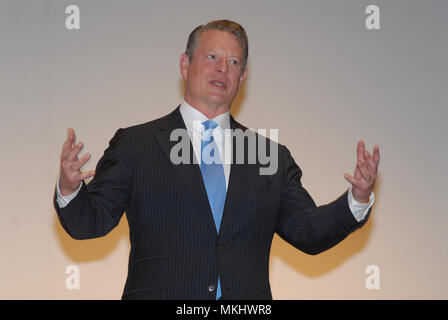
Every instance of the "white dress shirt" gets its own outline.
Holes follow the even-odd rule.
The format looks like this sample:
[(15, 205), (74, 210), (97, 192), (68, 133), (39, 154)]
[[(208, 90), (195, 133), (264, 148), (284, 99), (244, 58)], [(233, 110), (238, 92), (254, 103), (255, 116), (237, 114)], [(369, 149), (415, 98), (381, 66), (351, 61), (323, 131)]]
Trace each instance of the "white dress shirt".
[[(190, 106), (187, 102), (183, 101), (180, 107), (180, 112), (191, 139), (194, 152), (199, 164), (201, 157), (201, 139), (204, 128), (201, 123), (207, 120), (213, 120), (218, 125), (213, 131), (213, 136), (220, 154), (223, 166), (226, 182), (226, 190), (228, 185), (231, 167), (231, 141), (232, 143), (230, 128), (230, 113), (226, 112), (212, 119), (208, 119), (206, 116), (196, 109)], [(374, 193), (372, 192), (368, 203), (361, 203), (355, 200), (352, 194), (352, 185), (348, 190), (348, 205), (355, 219), (359, 222), (364, 219), (374, 202)], [(59, 183), (59, 177), (57, 183), (57, 201), (61, 209), (65, 207), (79, 192), (81, 185), (76, 192), (71, 195), (63, 196), (60, 194)]]
[(187, 130), (190, 136), (197, 163), (200, 164), (201, 154), (201, 139), (204, 129), (202, 122), (209, 120), (214, 121), (217, 125), (212, 134), (220, 155), (223, 166), (226, 182), (226, 189), (227, 189), (229, 180), (231, 165), (231, 145), (232, 137), (230, 131), (230, 113), (226, 112), (212, 119), (208, 119), (206, 116), (196, 109), (190, 106), (187, 102), (183, 101), (180, 107), (180, 112), (184, 121)]

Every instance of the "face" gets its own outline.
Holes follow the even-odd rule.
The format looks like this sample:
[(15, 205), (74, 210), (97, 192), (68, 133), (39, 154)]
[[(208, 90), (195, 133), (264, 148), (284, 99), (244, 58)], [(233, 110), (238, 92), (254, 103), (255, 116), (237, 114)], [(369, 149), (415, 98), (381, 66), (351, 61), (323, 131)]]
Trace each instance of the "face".
[(186, 54), (182, 54), (180, 61), (181, 72), (186, 81), (186, 86), (185, 99), (187, 103), (197, 108), (205, 114), (209, 113), (213, 110), (212, 115), (217, 115), (227, 111), (244, 81), (246, 77), (246, 70), (241, 73), (242, 65), (243, 50), (236, 36), (230, 33), (217, 30), (209, 30), (202, 33), (199, 40), (193, 56), (193, 60), (190, 62)]

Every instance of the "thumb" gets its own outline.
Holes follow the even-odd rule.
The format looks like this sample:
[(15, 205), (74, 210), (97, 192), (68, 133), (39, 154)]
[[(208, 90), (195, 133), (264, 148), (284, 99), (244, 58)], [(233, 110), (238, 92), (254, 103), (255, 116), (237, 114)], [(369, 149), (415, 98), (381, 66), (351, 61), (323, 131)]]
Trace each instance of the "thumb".
[(347, 173), (345, 173), (344, 176), (345, 179), (354, 186), (355, 186), (355, 178), (350, 175)]

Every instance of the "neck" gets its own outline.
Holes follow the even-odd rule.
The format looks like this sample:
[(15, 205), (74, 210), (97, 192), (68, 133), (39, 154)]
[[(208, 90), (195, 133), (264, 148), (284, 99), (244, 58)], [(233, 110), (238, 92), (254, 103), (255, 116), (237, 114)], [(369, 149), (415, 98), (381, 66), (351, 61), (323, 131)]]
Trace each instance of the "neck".
[(230, 109), (230, 104), (229, 106), (221, 105), (214, 105), (206, 104), (194, 101), (193, 101), (187, 97), (183, 98), (189, 105), (197, 110), (203, 114), (209, 119), (212, 119), (220, 115), (229, 111)]

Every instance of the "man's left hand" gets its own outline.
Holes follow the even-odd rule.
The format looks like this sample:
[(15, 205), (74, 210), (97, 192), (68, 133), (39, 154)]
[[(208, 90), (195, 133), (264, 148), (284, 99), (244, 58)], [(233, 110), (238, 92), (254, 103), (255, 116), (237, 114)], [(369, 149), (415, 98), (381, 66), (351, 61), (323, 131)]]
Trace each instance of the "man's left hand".
[(354, 173), (354, 177), (346, 173), (344, 175), (345, 179), (351, 183), (353, 187), (352, 192), (354, 199), (362, 203), (368, 203), (371, 194), (377, 177), (377, 171), (379, 163), (380, 158), (379, 151), (379, 147), (377, 144), (373, 149), (373, 155), (370, 155), (368, 151), (365, 150), (365, 145), (363, 141), (359, 141), (357, 147), (357, 164)]

